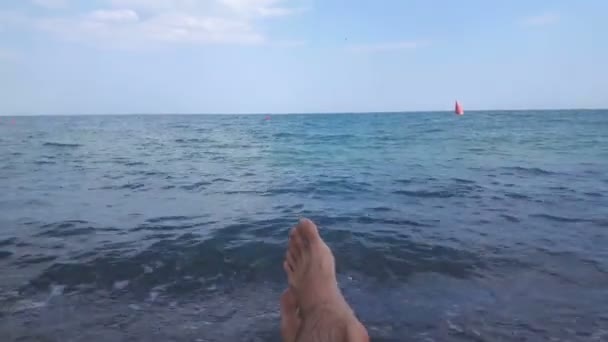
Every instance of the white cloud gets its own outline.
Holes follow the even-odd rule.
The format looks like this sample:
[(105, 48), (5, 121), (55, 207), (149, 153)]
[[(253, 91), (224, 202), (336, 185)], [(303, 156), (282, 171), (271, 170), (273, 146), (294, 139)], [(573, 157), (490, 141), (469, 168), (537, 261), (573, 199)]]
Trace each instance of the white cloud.
[[(18, 13), (19, 24), (11, 24), (7, 26), (22, 29), (36, 29), (61, 39), (95, 46), (129, 48), (135, 48), (179, 43), (200, 44), (257, 44), (266, 43), (297, 46), (294, 42), (284, 43), (274, 42), (265, 35), (258, 25), (263, 20), (291, 15), (303, 9), (283, 5), (289, 1), (301, 0), (99, 0), (108, 7), (75, 14), (50, 16), (29, 16), (23, 12)], [(66, 5), (68, 0), (31, 0), (44, 7)]]
[(145, 37), (151, 40), (170, 42), (213, 43), (254, 44), (263, 42), (265, 39), (261, 34), (257, 33), (249, 23), (242, 21), (213, 17), (205, 17), (180, 14), (170, 14), (156, 17), (142, 24), (142, 28)]
[(385, 52), (394, 51), (409, 50), (416, 49), (425, 45), (427, 43), (416, 41), (400, 41), (396, 42), (377, 43), (371, 44), (358, 44), (347, 46), (350, 51), (362, 53), (368, 53)]
[(36, 5), (47, 8), (54, 9), (60, 8), (64, 8), (68, 6), (68, 0), (32, 0), (32, 2)]
[(554, 12), (545, 12), (545, 13), (537, 15), (527, 17), (522, 20), (523, 26), (531, 26), (538, 27), (551, 25), (555, 24), (559, 22), (561, 18), (559, 14)]
[(135, 11), (126, 9), (127, 10), (99, 10), (91, 12), (89, 16), (92, 20), (114, 22), (131, 22), (139, 20), (139, 16)]
[(207, 8), (212, 3), (218, 0), (107, 0), (111, 6), (119, 8), (132, 8), (137, 10), (157, 12), (178, 11), (186, 11), (201, 10)]
[(302, 11), (302, 8), (290, 7), (282, 6), (283, 0), (218, 0), (227, 7), (242, 15), (265, 17), (278, 17), (291, 15)]
[(97, 46), (127, 48), (134, 48), (162, 43), (230, 44), (256, 44), (264, 42), (265, 38), (253, 29), (249, 23), (241, 21), (212, 17), (208, 17), (180, 14), (162, 14), (141, 20), (135, 11), (129, 10), (119, 10), (95, 11), (81, 17), (68, 19), (46, 19), (39, 21), (38, 26), (42, 30), (67, 40), (79, 42)]

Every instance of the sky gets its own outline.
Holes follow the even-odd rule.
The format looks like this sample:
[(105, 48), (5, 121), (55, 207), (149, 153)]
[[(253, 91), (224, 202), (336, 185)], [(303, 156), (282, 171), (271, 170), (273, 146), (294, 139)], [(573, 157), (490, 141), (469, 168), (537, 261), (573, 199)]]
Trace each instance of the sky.
[(200, 113), (288, 113), (449, 110), (457, 98), (466, 109), (488, 109), (608, 108), (608, 0), (571, 1), (399, 0), (1, 0), (0, 5), (0, 115), (45, 114)]

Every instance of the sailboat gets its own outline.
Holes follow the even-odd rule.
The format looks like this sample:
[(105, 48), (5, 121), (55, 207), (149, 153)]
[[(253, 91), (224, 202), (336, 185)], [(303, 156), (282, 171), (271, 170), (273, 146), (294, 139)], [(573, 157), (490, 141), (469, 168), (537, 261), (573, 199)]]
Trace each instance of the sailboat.
[(462, 106), (456, 99), (455, 106), (455, 114), (460, 116), (464, 114), (464, 111)]

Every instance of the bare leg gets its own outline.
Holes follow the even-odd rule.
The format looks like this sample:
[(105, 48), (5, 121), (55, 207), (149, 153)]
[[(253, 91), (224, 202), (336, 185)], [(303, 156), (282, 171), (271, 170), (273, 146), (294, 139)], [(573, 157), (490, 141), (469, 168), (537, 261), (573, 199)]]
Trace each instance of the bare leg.
[[(367, 331), (357, 319), (342, 295), (338, 287), (335, 271), (335, 262), (332, 252), (320, 236), (316, 225), (308, 219), (302, 219), (291, 232), (289, 246), (283, 266), (287, 274), (290, 287), (288, 291), (294, 295), (297, 305), (298, 331), (295, 335), (295, 342), (329, 342), (334, 341), (347, 342), (364, 342), (369, 341)], [(290, 338), (294, 336), (283, 333), (284, 342), (291, 342)], [(282, 322), (288, 322), (287, 316)]]

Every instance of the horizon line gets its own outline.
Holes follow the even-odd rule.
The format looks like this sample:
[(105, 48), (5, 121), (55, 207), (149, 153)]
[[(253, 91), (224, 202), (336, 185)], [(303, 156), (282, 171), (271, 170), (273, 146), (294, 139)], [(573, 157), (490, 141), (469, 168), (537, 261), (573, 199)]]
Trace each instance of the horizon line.
[[(165, 112), (147, 113), (143, 112), (121, 113), (60, 113), (38, 114), (27, 113), (23, 114), (0, 114), (0, 117), (5, 117), (20, 116), (24, 117), (31, 116), (122, 116), (145, 115), (155, 116), (166, 115), (230, 115), (325, 115), (329, 114), (333, 115), (356, 114), (388, 114), (443, 113), (452, 113), (454, 110), (425, 110), (409, 111), (364, 111), (312, 112), (245, 112), (241, 113), (233, 112), (214, 113), (210, 112)], [(465, 110), (465, 113), (476, 112), (511, 112), (534, 111), (581, 111), (608, 110), (608, 108), (557, 108), (537, 109), (532, 108), (528, 109), (483, 109)]]

